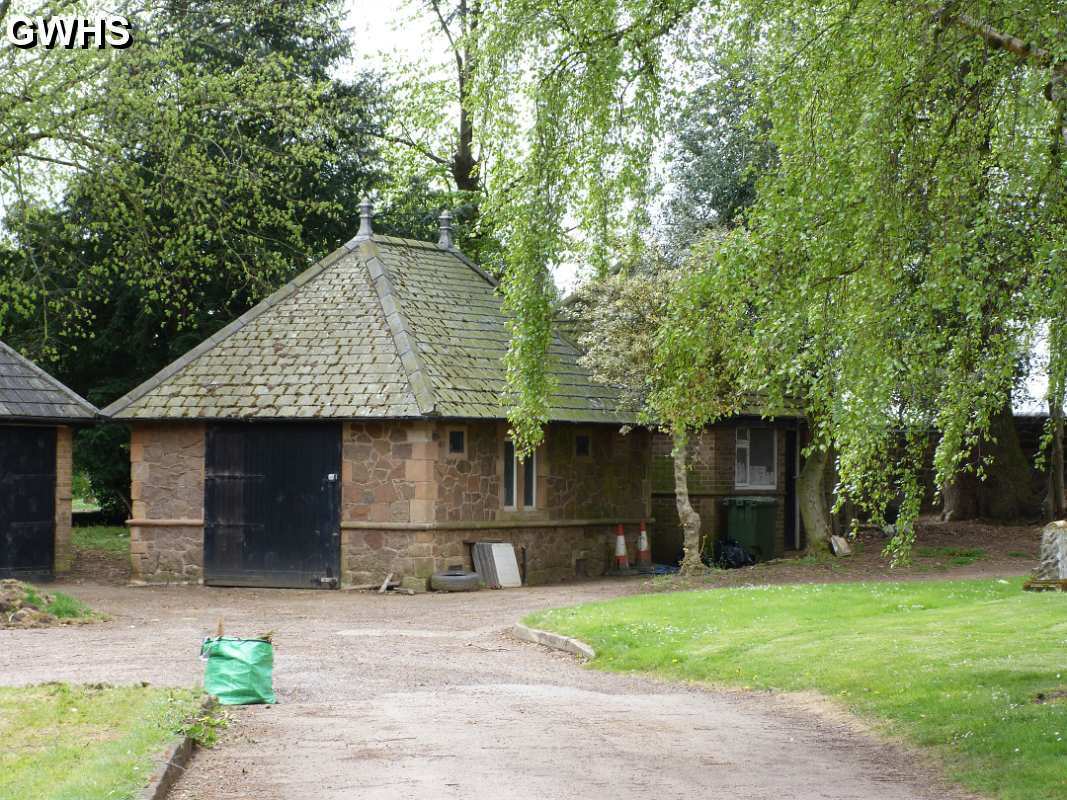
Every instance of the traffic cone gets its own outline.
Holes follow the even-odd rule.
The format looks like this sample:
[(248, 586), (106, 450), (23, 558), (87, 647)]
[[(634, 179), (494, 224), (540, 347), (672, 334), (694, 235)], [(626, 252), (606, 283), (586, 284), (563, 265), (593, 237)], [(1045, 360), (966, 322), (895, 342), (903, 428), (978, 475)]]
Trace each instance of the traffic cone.
[(637, 547), (636, 565), (639, 572), (648, 574), (653, 572), (652, 557), (649, 540), (646, 528), (646, 523), (641, 521)]
[(617, 525), (615, 549), (615, 569), (618, 571), (628, 571), (630, 567), (628, 557), (626, 543), (622, 524)]

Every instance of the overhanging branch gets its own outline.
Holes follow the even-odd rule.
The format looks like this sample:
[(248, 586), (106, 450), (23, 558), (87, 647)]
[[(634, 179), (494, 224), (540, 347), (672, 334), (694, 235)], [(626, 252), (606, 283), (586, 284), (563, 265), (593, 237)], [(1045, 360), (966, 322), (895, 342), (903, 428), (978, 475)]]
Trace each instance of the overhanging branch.
[(1059, 75), (1067, 78), (1067, 62), (1055, 60), (1051, 52), (1015, 36), (998, 31), (991, 26), (964, 13), (954, 13), (947, 7), (940, 7), (932, 11), (934, 19), (941, 23), (952, 24), (982, 38), (989, 47), (1009, 52), (1025, 60), (1034, 62), (1047, 67)]

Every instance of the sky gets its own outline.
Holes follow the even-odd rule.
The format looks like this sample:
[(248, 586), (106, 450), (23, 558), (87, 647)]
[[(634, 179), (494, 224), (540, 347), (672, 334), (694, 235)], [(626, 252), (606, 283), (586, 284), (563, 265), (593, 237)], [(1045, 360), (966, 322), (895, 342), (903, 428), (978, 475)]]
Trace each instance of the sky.
[(428, 37), (426, 26), (413, 23), (411, 5), (407, 0), (378, 0), (372, 3), (361, 0), (345, 0), (348, 24), (352, 30), (357, 66), (371, 66), (378, 61), (377, 55), (382, 52), (394, 53), (414, 62), (424, 53), (426, 40), (432, 41), (432, 37)]

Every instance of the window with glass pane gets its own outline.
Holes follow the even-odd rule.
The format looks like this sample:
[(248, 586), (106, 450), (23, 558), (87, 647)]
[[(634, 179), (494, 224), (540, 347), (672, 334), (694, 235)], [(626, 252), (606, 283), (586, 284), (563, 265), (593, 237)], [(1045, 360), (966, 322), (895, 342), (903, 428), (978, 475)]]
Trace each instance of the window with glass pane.
[(504, 505), (511, 508), (515, 507), (516, 483), (516, 464), (514, 443), (506, 440), (504, 448)]
[(742, 488), (754, 488), (771, 489), (776, 488), (776, 439), (775, 430), (770, 428), (751, 428), (743, 427), (736, 430), (735, 487)]
[(531, 508), (536, 505), (535, 470), (536, 458), (536, 454), (531, 454), (523, 464), (523, 478), (524, 482), (523, 495), (523, 503), (524, 507)]
[(591, 440), (589, 434), (577, 434), (575, 437), (575, 455), (578, 457), (589, 457), (591, 454)]
[(736, 454), (735, 482), (737, 486), (744, 486), (748, 484), (748, 447), (747, 442), (742, 443), (738, 438)]
[(448, 435), (449, 447), (449, 453), (459, 455), (465, 454), (465, 431), (460, 429), (450, 430)]

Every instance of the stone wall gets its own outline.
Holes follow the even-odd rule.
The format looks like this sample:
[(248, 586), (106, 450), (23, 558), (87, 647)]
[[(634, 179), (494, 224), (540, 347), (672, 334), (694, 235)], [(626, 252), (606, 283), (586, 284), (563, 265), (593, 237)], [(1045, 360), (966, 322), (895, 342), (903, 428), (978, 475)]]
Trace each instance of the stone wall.
[[(736, 428), (745, 425), (769, 425), (765, 422), (751, 422), (740, 420), (710, 426), (696, 435), (691, 436), (687, 449), (689, 468), (688, 485), (691, 503), (701, 518), (701, 535), (713, 540), (725, 530), (725, 516), (721, 499), (732, 496), (770, 496), (778, 499), (776, 529), (784, 550), (787, 546), (785, 539), (785, 431), (791, 423), (777, 424), (777, 441), (776, 490), (767, 490), (735, 488), (735, 458)], [(672, 446), (670, 437), (662, 433), (655, 433), (652, 442), (652, 479), (651, 516), (655, 519), (651, 536), (653, 556), (657, 562), (672, 563), (681, 555), (683, 536), (675, 503)]]
[[(552, 519), (645, 518), (649, 516), (651, 434), (646, 429), (634, 429), (624, 435), (617, 426), (554, 425), (546, 434), (547, 465), (548, 469), (546, 502)], [(578, 457), (575, 452), (575, 439), (578, 434), (590, 436), (590, 455)]]
[[(421, 530), (375, 529), (346, 529), (342, 531), (342, 583), (349, 585), (378, 584), (386, 575), (428, 577), (434, 572), (456, 564), (472, 570), (469, 541), (505, 541), (515, 545), (517, 558), (521, 571), (525, 547), (526, 584), (540, 584), (584, 577), (601, 576), (613, 564), (615, 535), (613, 524), (556, 525), (546, 524), (533, 527), (440, 528)], [(637, 524), (627, 524), (625, 528), (630, 559), (635, 558)]]
[(69, 572), (73, 564), (73, 555), (71, 541), (72, 513), (72, 428), (65, 426), (56, 426), (56, 473), (55, 496), (54, 569), (57, 574)]
[[(440, 423), (432, 435), (437, 447), (435, 470), (436, 493), (435, 518), (438, 522), (497, 520), (558, 520), (628, 518), (646, 518), (649, 514), (650, 476), (649, 472), (650, 434), (645, 429), (636, 429), (625, 435), (619, 433), (619, 426), (603, 425), (581, 426), (559, 423), (549, 425), (536, 457), (536, 503), (533, 508), (505, 509), (503, 505), (504, 449), (507, 427), (503, 422), (472, 422), (465, 424)], [(461, 456), (448, 453), (448, 433), (453, 430), (465, 430), (467, 453)], [(578, 433), (590, 436), (590, 456), (577, 457), (575, 453), (575, 437)]]
[[(496, 519), (502, 507), (503, 475), (502, 463), (506, 426), (495, 422), (473, 422), (469, 423), (439, 423), (434, 431), (435, 454), (434, 475), (436, 484), (434, 518), (438, 521), (480, 521)], [(467, 451), (463, 454), (449, 454), (448, 449), (449, 433), (455, 430), (464, 431)]]
[(391, 422), (346, 422), (343, 428), (342, 463), (342, 521), (399, 522), (425, 522), (433, 519), (434, 481), (434, 464), (437, 449), (432, 440), (432, 432), (430, 423), (399, 421)]
[(205, 427), (198, 423), (138, 423), (132, 428), (130, 450), (133, 517), (130, 521), (132, 577), (134, 581), (171, 582), (195, 582), (201, 580), (203, 565), (203, 519)]
[[(636, 521), (648, 518), (650, 489), (649, 458), (651, 438), (647, 431), (636, 430), (623, 437), (615, 426), (550, 425), (538, 454), (536, 508), (504, 509), (502, 497), (506, 424), (502, 422), (390, 421), (345, 423), (342, 428), (341, 512), (343, 581), (348, 585), (381, 581), (386, 574), (423, 575), (455, 563), (470, 563), (465, 541), (496, 539), (526, 547), (530, 579), (535, 582), (575, 577), (576, 572), (598, 576), (612, 562), (614, 523), (627, 520), (629, 535), (636, 538)], [(138, 581), (196, 581), (202, 578), (205, 425), (196, 423), (137, 423), (130, 438), (133, 517), (130, 522), (133, 578)], [(465, 453), (448, 454), (448, 432), (458, 427), (465, 431)], [(591, 437), (590, 456), (576, 457), (574, 439), (578, 432)], [(552, 525), (554, 521), (578, 524)]]

